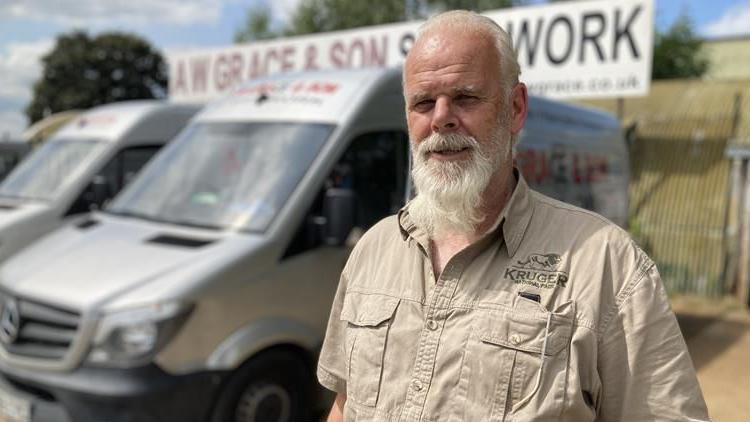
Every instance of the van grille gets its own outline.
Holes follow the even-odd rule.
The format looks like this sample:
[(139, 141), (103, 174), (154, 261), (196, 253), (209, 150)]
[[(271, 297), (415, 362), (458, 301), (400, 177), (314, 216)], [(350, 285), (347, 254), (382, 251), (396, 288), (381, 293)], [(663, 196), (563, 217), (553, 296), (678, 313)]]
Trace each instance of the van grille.
[(0, 305), (0, 342), (9, 354), (17, 356), (48, 360), (59, 360), (63, 359), (73, 343), (79, 324), (80, 314), (36, 302), (4, 296)]

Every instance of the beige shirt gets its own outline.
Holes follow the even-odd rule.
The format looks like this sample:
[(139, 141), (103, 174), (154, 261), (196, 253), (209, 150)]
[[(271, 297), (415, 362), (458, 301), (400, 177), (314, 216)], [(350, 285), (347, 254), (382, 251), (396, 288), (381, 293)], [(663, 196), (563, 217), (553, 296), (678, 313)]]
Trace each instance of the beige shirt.
[(521, 177), (496, 229), (450, 259), (438, 281), (433, 278), (427, 235), (411, 222), (407, 207), (396, 216), (386, 218), (366, 233), (355, 248), (341, 276), (318, 366), (318, 380), (329, 389), (347, 394), (345, 421), (471, 421), (708, 421), (707, 411), (688, 352), (654, 264), (623, 230), (596, 214), (554, 200), (530, 190)]

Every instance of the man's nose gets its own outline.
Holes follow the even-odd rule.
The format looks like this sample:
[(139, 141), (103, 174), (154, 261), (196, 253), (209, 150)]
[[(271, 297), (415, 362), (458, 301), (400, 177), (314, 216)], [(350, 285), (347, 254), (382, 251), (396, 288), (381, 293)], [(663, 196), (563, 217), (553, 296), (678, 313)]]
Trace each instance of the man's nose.
[(432, 123), (432, 131), (437, 133), (444, 132), (449, 132), (458, 129), (458, 120), (454, 112), (449, 99), (444, 97), (440, 97), (436, 101), (434, 108)]

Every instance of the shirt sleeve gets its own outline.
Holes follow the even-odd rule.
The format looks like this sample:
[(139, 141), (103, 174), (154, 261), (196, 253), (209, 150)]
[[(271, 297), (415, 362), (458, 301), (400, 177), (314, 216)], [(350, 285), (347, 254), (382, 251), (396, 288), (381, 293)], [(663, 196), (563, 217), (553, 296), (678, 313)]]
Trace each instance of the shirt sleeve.
[(622, 299), (618, 300), (615, 314), (603, 331), (600, 343), (598, 368), (601, 380), (601, 393), (596, 404), (599, 421), (709, 421), (707, 410), (692, 362), (656, 267), (652, 264), (628, 290), (621, 293)]
[(340, 318), (347, 287), (346, 267), (340, 279), (339, 285), (333, 302), (325, 337), (319, 358), (317, 370), (317, 376), (320, 384), (326, 388), (335, 392), (342, 393), (346, 393), (347, 367), (345, 345), (345, 334), (347, 322)]

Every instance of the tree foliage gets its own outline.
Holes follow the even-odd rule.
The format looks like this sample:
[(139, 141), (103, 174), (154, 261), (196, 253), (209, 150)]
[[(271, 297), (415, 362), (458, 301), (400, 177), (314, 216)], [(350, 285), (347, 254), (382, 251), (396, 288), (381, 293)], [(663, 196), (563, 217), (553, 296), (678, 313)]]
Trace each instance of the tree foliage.
[[(427, 4), (433, 9), (442, 11), (446, 10), (461, 9), (470, 10), (479, 12), (509, 7), (514, 5), (514, 0), (427, 0)], [(515, 1), (516, 5), (521, 2)]]
[(364, 1), (338, 0), (302, 0), (292, 18), (287, 34), (294, 35), (333, 31), (380, 24), (398, 22), (406, 20), (407, 12), (406, 0), (379, 0), (376, 4)]
[(708, 70), (709, 60), (701, 53), (702, 40), (694, 33), (692, 21), (684, 14), (674, 22), (666, 33), (656, 33), (653, 58), (652, 79), (687, 78), (702, 76)]
[(375, 2), (344, 0), (302, 0), (284, 31), (271, 31), (271, 16), (268, 9), (262, 7), (249, 9), (246, 23), (235, 33), (235, 42), (244, 42), (272, 38), (284, 35), (298, 35), (348, 29), (360, 27), (406, 21), (412, 19), (423, 19), (434, 12), (453, 9), (465, 9), (479, 12), (506, 7), (522, 3), (522, 0), (454, 0), (380, 0)]
[(235, 32), (234, 39), (235, 43), (241, 43), (274, 38), (280, 34), (272, 29), (272, 17), (269, 8), (264, 6), (259, 6), (248, 9), (245, 25)]
[(33, 87), (33, 99), (25, 111), (31, 123), (55, 112), (71, 109), (86, 109), (94, 106), (122, 100), (158, 98), (165, 96), (167, 80), (166, 65), (161, 55), (146, 41), (134, 35), (113, 32), (103, 33), (93, 37), (82, 31), (75, 31), (57, 37), (53, 50), (42, 58), (43, 74)]

